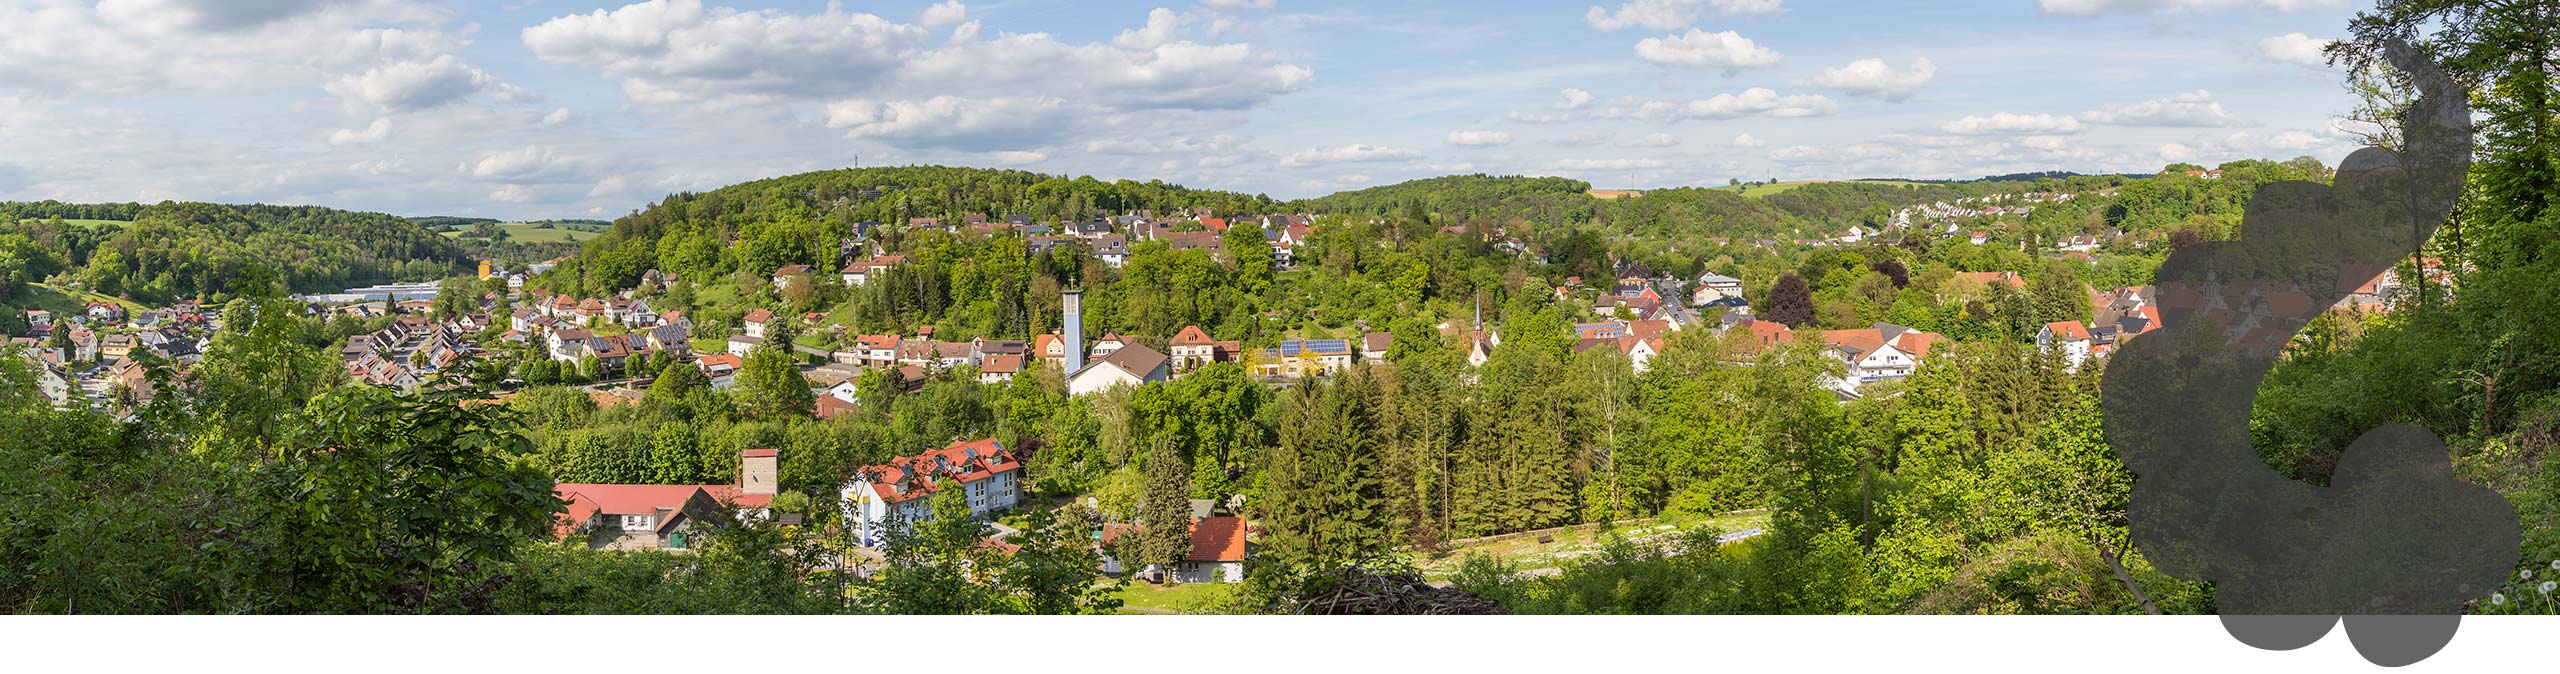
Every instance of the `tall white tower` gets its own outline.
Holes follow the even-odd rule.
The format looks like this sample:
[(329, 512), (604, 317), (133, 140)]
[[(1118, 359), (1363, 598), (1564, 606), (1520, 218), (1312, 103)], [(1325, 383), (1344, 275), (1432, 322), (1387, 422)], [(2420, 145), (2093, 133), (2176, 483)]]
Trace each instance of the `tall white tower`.
[(1071, 375), (1081, 370), (1085, 353), (1082, 342), (1081, 307), (1081, 290), (1066, 290), (1062, 295), (1063, 323), (1062, 336), (1065, 352), (1064, 359), (1065, 373)]

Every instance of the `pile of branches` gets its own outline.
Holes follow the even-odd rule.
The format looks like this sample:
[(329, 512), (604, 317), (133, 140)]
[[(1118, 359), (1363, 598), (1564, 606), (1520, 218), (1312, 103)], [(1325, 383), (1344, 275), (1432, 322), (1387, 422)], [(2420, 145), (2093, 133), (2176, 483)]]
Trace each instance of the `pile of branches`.
[(1401, 571), (1376, 572), (1354, 566), (1332, 575), (1319, 591), (1295, 601), (1297, 613), (1312, 615), (1500, 615), (1508, 613), (1493, 600), (1452, 588), (1433, 587), (1417, 573)]

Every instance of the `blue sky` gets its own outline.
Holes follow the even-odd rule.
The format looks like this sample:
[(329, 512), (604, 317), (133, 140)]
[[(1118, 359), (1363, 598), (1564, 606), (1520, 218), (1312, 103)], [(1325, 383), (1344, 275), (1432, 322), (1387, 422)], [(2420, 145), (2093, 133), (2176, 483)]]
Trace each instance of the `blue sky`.
[(269, 0), (15, 0), (0, 15), (0, 199), (307, 203), (401, 213), (503, 217), (615, 217), (675, 191), (856, 164), (946, 163), (1149, 180), (1294, 197), (1449, 173), (1564, 175), (1615, 188), (1851, 177), (1965, 178), (2028, 170), (2152, 171), (2169, 162), (2312, 156), (2334, 162), (2353, 147), (2331, 118), (2354, 103), (2312, 53), (2370, 3), (2347, 0), (1993, 0), (1982, 2), (1821, 2), (1810, 0), (1612, 0), (1608, 2), (1329, 2), (1310, 0), (876, 2)]

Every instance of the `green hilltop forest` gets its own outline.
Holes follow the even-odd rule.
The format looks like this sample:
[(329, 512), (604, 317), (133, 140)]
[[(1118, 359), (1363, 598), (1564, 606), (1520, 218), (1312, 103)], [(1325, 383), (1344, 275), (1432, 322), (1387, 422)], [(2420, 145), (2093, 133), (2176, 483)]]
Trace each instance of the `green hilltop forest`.
[[(397, 216), (316, 207), (190, 203), (80, 205), (37, 202), (0, 204), (0, 260), (19, 260), (17, 283), (41, 282), (56, 275), (91, 292), (157, 305), (180, 299), (219, 300), (248, 268), (267, 270), (290, 292), (330, 291), (382, 282), (431, 280), (457, 273), (469, 259), (461, 246)], [(7, 304), (10, 290), (0, 289), (0, 304)]]
[[(792, 351), (760, 346), (724, 390), (684, 363), (640, 361), (624, 373), (653, 381), (637, 404), (605, 406), (565, 382), (606, 374), (502, 345), (448, 376), (489, 385), (511, 376), (531, 384), (499, 404), (464, 386), (408, 397), (346, 383), (331, 354), (342, 328), (317, 326), (274, 292), (327, 274), (265, 251), (191, 257), (131, 233), (146, 226), (205, 239), (227, 227), (290, 244), (327, 218), (193, 205), (48, 208), (0, 231), (0, 263), (14, 264), (13, 284), (72, 278), (141, 298), (212, 294), (270, 264), (282, 282), (233, 284), (222, 332), (186, 377), (154, 365), (161, 394), (115, 412), (52, 410), (24, 359), (0, 358), (0, 509), (0, 605), (17, 612), (1103, 613), (1146, 590), (1094, 578), (1096, 523), (1181, 520), (1191, 500), (1239, 497), (1262, 533), (1241, 588), (1211, 587), (1187, 611), (1300, 614), (1351, 574), (1423, 574), (1515, 613), (2212, 613), (2215, 587), (2157, 571), (2125, 529), (2132, 475), (2109, 450), (2097, 403), (2104, 360), (2074, 370), (2032, 346), (2042, 325), (2091, 319), (2090, 291), (2145, 284), (2170, 250), (2234, 237), (2250, 195), (2277, 181), (2329, 182), (2332, 168), (2297, 158), (2166, 167), (2152, 176), (2036, 175), (1944, 184), (1817, 183), (1773, 193), (1678, 188), (1601, 201), (1575, 180), (1454, 175), (1297, 202), (1166, 185), (939, 166), (826, 171), (672, 196), (624, 218), (533, 285), (585, 297), (634, 288), (650, 268), (678, 276), (651, 303), (695, 314), (698, 338), (723, 337), (756, 308), (824, 316), (771, 341), (825, 347), (862, 332), (1018, 339), (1055, 330), (1058, 289), (1087, 290), (1087, 330), (1158, 343), (1188, 324), (1254, 348), (1288, 338), (1393, 333), (1385, 359), (1327, 377), (1274, 386), (1237, 364), (1210, 365), (1171, 381), (1072, 398), (1054, 371), (986, 385), (964, 366), (911, 383), (866, 371), (855, 408), (820, 420)], [(2450, 280), (2407, 290), (2393, 312), (2331, 312), (2295, 338), (2256, 398), (2252, 437), (2272, 470), (2319, 484), (2364, 430), (2411, 422), (2445, 437), (2460, 475), (2505, 494), (2525, 526), (2517, 579), (2469, 611), (2560, 613), (2542, 586), (2560, 542), (2560, 236), (2560, 87), (2550, 79), (2560, 18), (2529, 4), (2385, 0), (2358, 18), (2334, 56), (2365, 77), (2368, 105), (2342, 114), (2389, 132), (2405, 92), (2371, 60), (2384, 39), (2413, 40), (2471, 92), (2481, 141), (2464, 205), (2422, 251)], [(836, 489), (854, 468), (980, 436), (998, 438), (1025, 460), (1035, 497), (1094, 504), (1008, 516), (1019, 551), (993, 553), (956, 489), (943, 491), (933, 524), (893, 538), (867, 578), (833, 565)], [(597, 551), (549, 540), (552, 482), (723, 484), (745, 448), (779, 448), (779, 513), (803, 516), (799, 527), (759, 520), (709, 534), (693, 554)], [(1554, 288), (1571, 275), (1603, 283), (1626, 263), (1675, 277), (1710, 272), (1741, 278), (1759, 318), (1794, 328), (1789, 344), (1685, 328), (1640, 372), (1615, 348), (1578, 349), (1572, 325), (1597, 318), (1586, 295), (1558, 301)], [(908, 219), (1021, 214), (1041, 223), (1193, 207), (1228, 216), (1315, 212), (1315, 236), (1281, 273), (1254, 227), (1229, 228), (1223, 256), (1144, 242), (1116, 269), (1075, 243), (1034, 255), (1023, 237), (909, 228)], [(1918, 371), (1844, 402), (1822, 381), (1843, 371), (1814, 335), (1883, 321), (1941, 334)], [(1836, 246), (1803, 246), (1916, 204), (2056, 192), (2031, 211), (1960, 220), (1987, 243), (1920, 228)], [(453, 274), (459, 248), (406, 221), (326, 250)], [(908, 256), (879, 281), (846, 289), (825, 274), (777, 293), (767, 275), (785, 264), (837, 265), (841, 242), (875, 221), (858, 254)], [(1483, 538), (1585, 525), (1608, 542), (1564, 560), (1506, 553)], [(1132, 533), (1112, 553), (1129, 566), (1180, 559), (1181, 539)], [(1481, 366), (1469, 366), (1461, 331), (1479, 318), (1505, 338)], [(116, 220), (136, 223), (90, 236), (43, 220)], [(2102, 239), (2087, 255), (2060, 255), (2053, 242), (2080, 234)], [(1966, 272), (2016, 272), (2021, 287), (1973, 280)]]

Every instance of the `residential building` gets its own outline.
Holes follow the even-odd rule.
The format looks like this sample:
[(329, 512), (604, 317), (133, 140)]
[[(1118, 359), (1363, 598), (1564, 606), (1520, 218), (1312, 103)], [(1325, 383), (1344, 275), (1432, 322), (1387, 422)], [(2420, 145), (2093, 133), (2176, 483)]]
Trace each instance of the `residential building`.
[(1137, 386), (1152, 382), (1166, 381), (1168, 374), (1169, 357), (1149, 347), (1131, 344), (1104, 354), (1097, 349), (1097, 355), (1084, 367), (1068, 375), (1067, 382), (1071, 395), (1080, 396), (1103, 391), (1119, 386)]
[(973, 517), (986, 517), (1012, 509), (1021, 499), (1022, 466), (999, 440), (990, 438), (963, 442), (912, 457), (897, 457), (882, 465), (860, 468), (842, 491), (842, 505), (861, 545), (877, 546), (890, 528), (908, 526), (934, 517), (929, 498), (943, 488), (965, 489)]

